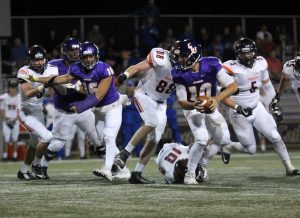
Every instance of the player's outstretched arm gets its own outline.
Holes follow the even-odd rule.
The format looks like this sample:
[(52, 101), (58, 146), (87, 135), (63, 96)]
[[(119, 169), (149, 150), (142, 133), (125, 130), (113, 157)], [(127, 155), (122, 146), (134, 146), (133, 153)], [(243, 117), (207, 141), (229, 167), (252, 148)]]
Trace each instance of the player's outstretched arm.
[(124, 81), (129, 78), (136, 74), (138, 72), (145, 71), (151, 68), (153, 66), (147, 61), (149, 60), (144, 60), (135, 65), (131, 66), (127, 69), (126, 69), (124, 73), (120, 74), (118, 77), (118, 83), (123, 84)]

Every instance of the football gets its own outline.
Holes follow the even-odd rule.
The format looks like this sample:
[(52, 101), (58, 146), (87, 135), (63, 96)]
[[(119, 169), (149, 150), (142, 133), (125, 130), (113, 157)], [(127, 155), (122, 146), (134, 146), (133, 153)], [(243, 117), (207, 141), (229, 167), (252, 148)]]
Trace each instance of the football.
[(201, 106), (205, 107), (204, 108), (204, 113), (209, 113), (207, 114), (214, 112), (209, 108), (212, 104), (212, 101), (208, 101), (210, 100), (210, 97), (208, 96), (198, 96), (197, 99), (197, 101), (199, 101)]

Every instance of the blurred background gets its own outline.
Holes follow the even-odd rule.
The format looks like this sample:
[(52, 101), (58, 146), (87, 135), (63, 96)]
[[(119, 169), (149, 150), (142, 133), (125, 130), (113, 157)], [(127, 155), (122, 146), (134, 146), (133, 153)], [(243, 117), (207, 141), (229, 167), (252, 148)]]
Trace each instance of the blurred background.
[[(203, 46), (203, 56), (216, 56), (223, 61), (234, 59), (234, 42), (243, 36), (249, 37), (256, 41), (258, 49), (258, 55), (262, 55), (268, 60), (270, 76), (275, 87), (277, 87), (281, 76), (282, 67), (286, 60), (292, 59), (299, 50), (300, 34), (300, 1), (288, 4), (266, 2), (263, 7), (259, 1), (232, 2), (228, 1), (193, 1), (189, 0), (181, 1), (157, 1), (153, 0), (133, 1), (97, 1), (93, 0), (82, 2), (63, 0), (40, 1), (36, 0), (0, 0), (0, 32), (1, 52), (0, 93), (6, 92), (8, 81), (15, 78), (18, 69), (26, 63), (26, 54), (27, 48), (35, 44), (39, 44), (45, 47), (47, 51), (48, 60), (60, 58), (60, 46), (62, 41), (68, 38), (73, 37), (83, 41), (92, 41), (100, 47), (100, 59), (112, 66), (117, 76), (130, 66), (144, 59), (150, 50), (154, 47), (161, 47), (168, 50), (175, 40), (188, 38), (195, 39)], [(279, 126), (280, 133), (288, 145), (293, 148), (300, 144), (300, 117), (298, 101), (289, 89), (282, 99), (281, 103), (284, 113), (284, 121)], [(180, 141), (186, 143), (192, 142), (192, 136), (180, 109), (175, 100), (169, 99), (168, 104), (172, 118), (163, 137), (163, 141)], [(130, 87), (135, 86), (135, 80), (133, 82), (120, 87), (121, 92), (130, 94)], [(27, 131), (21, 130), (20, 141), (24, 139), (26, 144)], [(126, 143), (120, 131), (118, 142), (120, 146)], [(177, 123), (171, 123), (175, 118)], [(128, 108), (128, 113), (133, 112)]]

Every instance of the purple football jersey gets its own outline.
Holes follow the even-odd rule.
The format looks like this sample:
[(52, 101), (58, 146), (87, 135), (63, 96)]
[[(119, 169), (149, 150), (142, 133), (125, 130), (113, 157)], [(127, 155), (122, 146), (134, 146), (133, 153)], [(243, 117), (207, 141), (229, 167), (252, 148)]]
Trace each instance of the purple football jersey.
[(195, 97), (204, 95), (209, 96), (215, 96), (217, 92), (217, 74), (222, 67), (221, 63), (218, 58), (212, 57), (203, 57), (199, 62), (199, 72), (186, 71), (182, 71), (176, 68), (172, 68), (172, 76), (174, 83), (183, 85), (186, 87), (187, 95), (187, 101), (195, 101)]
[[(70, 103), (83, 100), (86, 96), (79, 93), (74, 90), (75, 91), (71, 91), (66, 95), (60, 95), (55, 89), (54, 96), (54, 104), (55, 108), (60, 109), (67, 112), (72, 112), (68, 109), (70, 108)], [(64, 63), (63, 59), (56, 59), (49, 62), (49, 64), (51, 64), (57, 67), (58, 69), (59, 75), (63, 75), (67, 74), (69, 70), (69, 66), (68, 66)], [(74, 85), (77, 81), (78, 80), (73, 80), (72, 82)]]
[[(83, 87), (88, 95), (90, 95), (94, 94), (98, 86), (101, 81), (102, 80), (109, 77), (113, 75), (113, 71), (111, 67), (107, 64), (103, 62), (99, 61), (95, 66), (94, 68), (89, 71), (85, 70), (81, 63), (75, 63), (70, 66), (70, 74), (80, 80), (83, 86)], [(109, 89), (104, 97), (96, 107), (99, 107), (111, 104), (119, 99), (119, 94), (115, 86), (114, 82), (114, 78), (113, 78), (110, 86)]]

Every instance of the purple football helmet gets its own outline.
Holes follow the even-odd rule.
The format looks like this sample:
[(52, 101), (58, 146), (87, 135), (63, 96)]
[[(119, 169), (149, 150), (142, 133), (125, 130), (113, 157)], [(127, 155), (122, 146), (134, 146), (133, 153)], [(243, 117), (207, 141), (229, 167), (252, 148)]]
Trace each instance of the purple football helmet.
[(68, 62), (71, 63), (78, 61), (79, 61), (79, 52), (80, 44), (79, 40), (78, 40), (74, 38), (69, 38), (62, 43), (61, 48), (61, 52), (63, 56), (63, 59)]
[(82, 44), (81, 45), (79, 51), (80, 61), (83, 66), (84, 67), (88, 70), (90, 70), (95, 66), (99, 59), (99, 50), (97, 46), (94, 43), (90, 42), (86, 42)]
[(189, 39), (186, 39), (182, 41), (176, 41), (172, 46), (170, 52), (170, 59), (172, 63), (173, 64), (178, 66), (183, 70), (187, 70), (193, 67), (196, 63), (202, 56), (202, 50), (201, 45)]

